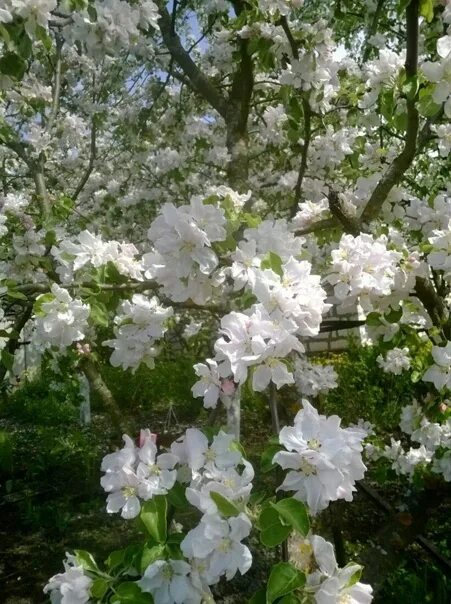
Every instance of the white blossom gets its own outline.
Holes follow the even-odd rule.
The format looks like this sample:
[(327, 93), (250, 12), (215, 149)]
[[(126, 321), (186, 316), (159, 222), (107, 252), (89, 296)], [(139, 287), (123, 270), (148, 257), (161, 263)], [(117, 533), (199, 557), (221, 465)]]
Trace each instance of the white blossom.
[(295, 491), (294, 497), (306, 502), (313, 514), (325, 509), (330, 502), (339, 499), (352, 500), (352, 494), (355, 490), (355, 481), (363, 478), (366, 468), (362, 461), (362, 441), (367, 433), (357, 428), (340, 428), (340, 419), (336, 416), (327, 417), (321, 415), (304, 399), (302, 410), (296, 415), (293, 427), (283, 427), (279, 435), (279, 441), (287, 450), (276, 453), (273, 461), (285, 469), (290, 470), (279, 489), (286, 491)]
[(37, 337), (43, 345), (55, 346), (61, 349), (68, 347), (73, 343), (84, 339), (86, 331), (88, 326), (87, 322), (90, 312), (90, 308), (88, 304), (83, 304), (80, 299), (72, 298), (67, 290), (60, 287), (54, 283), (51, 288), (52, 295), (45, 294), (37, 299), (40, 309), (35, 321)]
[(86, 575), (83, 568), (77, 561), (76, 557), (66, 553), (66, 559), (64, 563), (65, 572), (56, 575), (52, 577), (44, 588), (44, 593), (49, 593), (52, 604), (85, 604), (89, 602), (90, 598), (90, 591), (93, 581), (90, 577)]
[(376, 360), (379, 366), (387, 373), (391, 373), (395, 375), (400, 375), (404, 371), (409, 369), (411, 364), (411, 360), (408, 348), (404, 347), (405, 348), (394, 348), (388, 351), (385, 358), (379, 354)]

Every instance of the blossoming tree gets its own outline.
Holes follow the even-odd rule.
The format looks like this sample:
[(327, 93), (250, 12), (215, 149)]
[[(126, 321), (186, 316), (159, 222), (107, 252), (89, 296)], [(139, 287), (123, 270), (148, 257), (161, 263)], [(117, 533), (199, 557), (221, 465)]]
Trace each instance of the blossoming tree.
[[(419, 469), (451, 480), (451, 433), (447, 398), (451, 377), (451, 320), (448, 309), (451, 272), (451, 203), (446, 162), (451, 146), (451, 3), (428, 0), (389, 0), (325, 3), (312, 0), (154, 0), (6, 0), (0, 9), (0, 104), (1, 214), (1, 379), (13, 370), (24, 327), (47, 356), (78, 350), (78, 366), (101, 396), (117, 426), (122, 420), (98, 367), (97, 352), (102, 346), (112, 349), (110, 363), (127, 371), (144, 363), (150, 367), (175, 319), (187, 322), (187, 337), (202, 328), (203, 321), (188, 322), (191, 311), (216, 323), (217, 335), (209, 359), (199, 359), (193, 392), (210, 409), (221, 403), (227, 408), (228, 426), (211, 439), (192, 427), (165, 452), (159, 450), (153, 434), (143, 431), (138, 447), (128, 436), (122, 449), (104, 458), (102, 485), (108, 494), (107, 511), (129, 519), (139, 516), (149, 534), (146, 543), (112, 554), (103, 570), (86, 551), (68, 555), (65, 572), (52, 578), (46, 588), (54, 602), (115, 602), (196, 603), (212, 601), (210, 586), (248, 570), (253, 560), (244, 540), (250, 534), (254, 513), (249, 501), (254, 471), (238, 446), (240, 388), (247, 382), (255, 392), (267, 391), (277, 440), (269, 462), (286, 470), (276, 497), (264, 503), (257, 522), (262, 543), (270, 548), (283, 544), (292, 531), (300, 532), (302, 559), (296, 566), (285, 554), (251, 602), (371, 602), (371, 588), (359, 582), (360, 566), (338, 567), (331, 544), (310, 531), (309, 513), (314, 516), (338, 498), (349, 501), (366, 468), (362, 461), (363, 439), (370, 459), (386, 458), (397, 472), (412, 477)], [(348, 327), (365, 322), (373, 340), (382, 339), (386, 351), (378, 360), (381, 370), (399, 374), (407, 370), (429, 395), (405, 408), (400, 425), (413, 446), (393, 440), (386, 447), (372, 437), (369, 426), (341, 427), (339, 418), (320, 415), (306, 399), (292, 426), (280, 429), (276, 391), (294, 382), (307, 398), (336, 385), (333, 370), (312, 365), (305, 357), (305, 344), (321, 332)], [(188, 504), (201, 513), (197, 526), (181, 529), (172, 520)], [(327, 315), (332, 307), (344, 312), (359, 303), (363, 320), (342, 322)]]

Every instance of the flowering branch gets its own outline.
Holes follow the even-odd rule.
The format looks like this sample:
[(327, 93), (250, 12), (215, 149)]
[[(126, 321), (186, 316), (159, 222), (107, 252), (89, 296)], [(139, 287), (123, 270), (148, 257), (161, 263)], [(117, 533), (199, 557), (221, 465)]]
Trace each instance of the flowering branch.
[(406, 11), (406, 21), (407, 43), (405, 67), (406, 77), (406, 82), (415, 86), (415, 93), (406, 95), (407, 119), (407, 124), (404, 149), (393, 161), (384, 175), (375, 188), (361, 216), (361, 223), (367, 224), (376, 218), (391, 189), (400, 182), (404, 174), (410, 166), (417, 151), (417, 139), (419, 124), (419, 116), (416, 106), (417, 94), (415, 80), (417, 75), (419, 26), (418, 22), (419, 10), (419, 0), (412, 0), (408, 5)]
[(227, 104), (226, 100), (218, 91), (216, 87), (210, 79), (199, 69), (183, 46), (178, 35), (173, 29), (171, 16), (166, 8), (166, 2), (159, 1), (159, 12), (160, 16), (159, 23), (164, 42), (176, 62), (181, 68), (190, 81), (195, 91), (207, 101), (222, 117), (226, 118), (227, 108)]

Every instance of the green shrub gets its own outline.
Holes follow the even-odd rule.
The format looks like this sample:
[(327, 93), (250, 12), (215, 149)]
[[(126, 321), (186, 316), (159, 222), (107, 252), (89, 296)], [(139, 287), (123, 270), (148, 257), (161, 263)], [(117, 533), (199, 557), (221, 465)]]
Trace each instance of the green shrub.
[(42, 374), (31, 381), (25, 382), (16, 388), (8, 397), (4, 397), (0, 405), (0, 416), (19, 423), (47, 426), (54, 426), (78, 421), (80, 400), (78, 378), (65, 378), (59, 377), (57, 381), (50, 376)]
[(322, 397), (320, 405), (321, 411), (327, 415), (335, 413), (343, 417), (343, 425), (356, 422), (360, 418), (370, 421), (385, 432), (393, 430), (398, 425), (401, 408), (411, 402), (413, 398), (426, 389), (423, 383), (412, 384), (409, 372), (405, 372), (400, 375), (386, 374), (379, 366), (376, 360), (381, 351), (377, 346), (372, 347), (362, 346), (351, 340), (347, 351), (324, 359), (324, 361), (333, 364), (338, 374), (338, 387)]

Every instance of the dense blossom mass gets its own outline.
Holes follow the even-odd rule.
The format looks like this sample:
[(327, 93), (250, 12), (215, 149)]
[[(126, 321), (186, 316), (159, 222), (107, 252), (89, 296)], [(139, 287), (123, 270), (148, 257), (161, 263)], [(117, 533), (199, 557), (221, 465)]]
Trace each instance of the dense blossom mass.
[[(107, 511), (129, 520), (140, 517), (151, 537), (140, 558), (102, 571), (86, 552), (67, 556), (64, 573), (52, 577), (46, 589), (54, 603), (83, 604), (90, 600), (153, 598), (155, 604), (212, 602), (214, 585), (250, 570), (252, 529), (257, 523), (262, 543), (269, 542), (264, 518), (283, 535), (289, 524), (286, 505), (316, 515), (336, 500), (352, 501), (356, 482), (364, 477), (363, 449), (368, 464), (382, 464), (414, 485), (451, 480), (450, 396), (451, 386), (451, 191), (448, 160), (451, 147), (451, 8), (450, 0), (366, 1), (325, 3), (317, 0), (198, 0), (168, 3), (163, 0), (3, 0), (0, 9), (0, 325), (0, 379), (13, 381), (20, 373), (24, 347), (30, 345), (43, 366), (68, 367), (72, 380), (81, 372), (119, 425), (122, 415), (104, 379), (106, 362), (125, 372), (155, 367), (171, 350), (197, 352), (190, 392), (209, 409), (225, 406), (228, 424), (212, 436), (191, 428), (167, 450), (162, 450), (151, 432), (142, 432), (139, 445), (125, 435), (123, 448), (104, 457), (101, 484), (107, 494)], [(379, 347), (374, 368), (393, 380), (410, 379), (419, 395), (411, 404), (399, 403), (402, 436), (382, 438), (365, 422), (342, 429), (340, 417), (322, 415), (312, 406), (339, 383), (334, 367), (306, 356), (325, 336), (356, 327), (362, 342)], [(271, 594), (272, 576), (260, 596), (267, 602), (286, 597), (328, 604), (371, 602), (371, 588), (359, 582), (357, 565), (338, 568), (330, 544), (297, 525), (288, 530), (301, 532), (303, 561), (291, 592)], [(276, 445), (263, 458), (287, 471), (275, 497), (262, 504), (250, 497), (255, 472), (234, 440), (240, 433), (240, 394), (269, 402)], [(177, 530), (172, 511), (189, 506), (196, 509), (198, 524)], [(279, 429), (278, 407), (286, 409), (300, 397), (305, 398), (293, 424)]]

